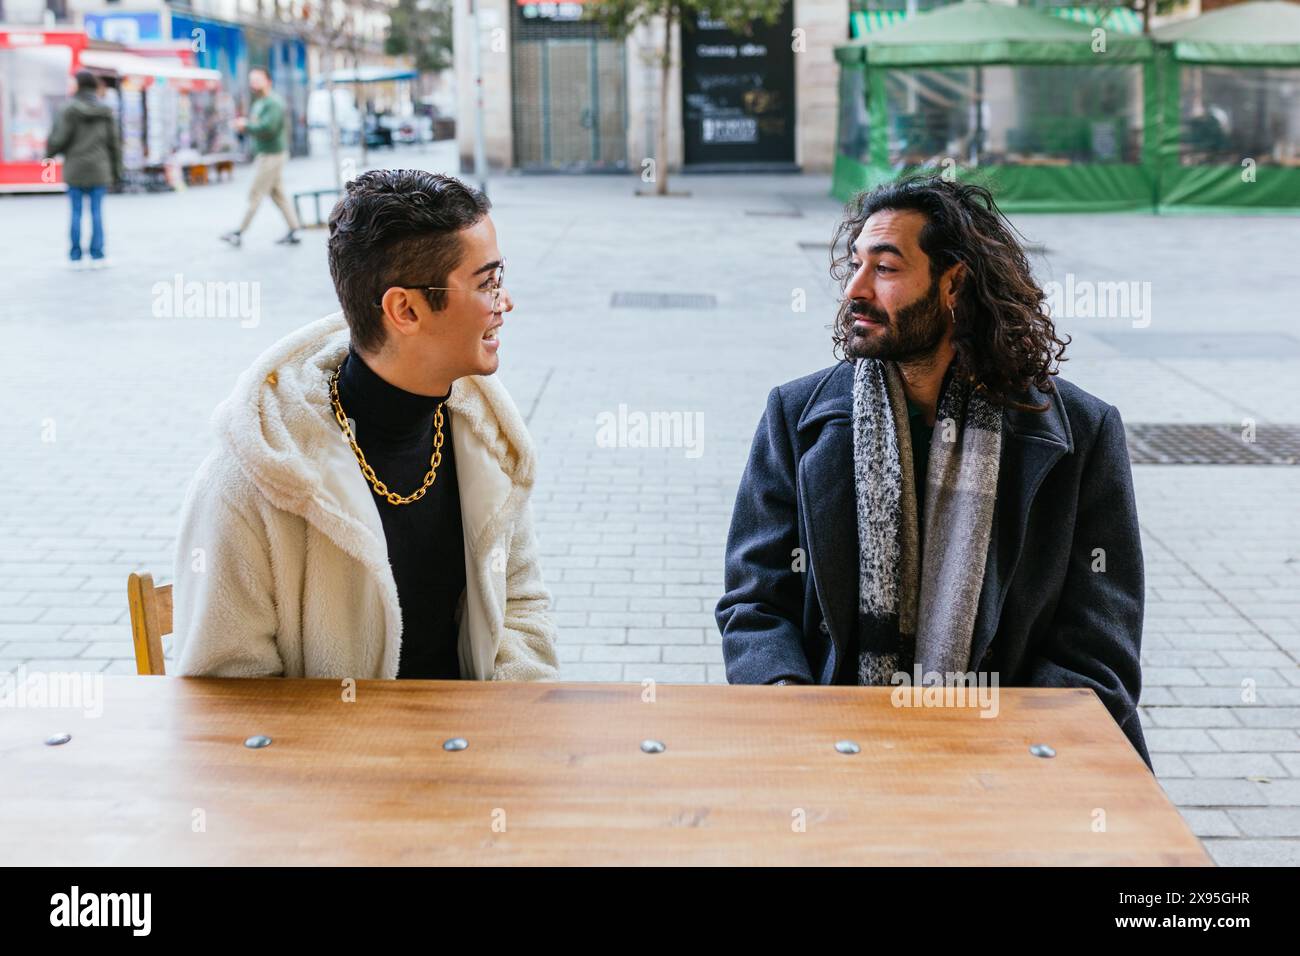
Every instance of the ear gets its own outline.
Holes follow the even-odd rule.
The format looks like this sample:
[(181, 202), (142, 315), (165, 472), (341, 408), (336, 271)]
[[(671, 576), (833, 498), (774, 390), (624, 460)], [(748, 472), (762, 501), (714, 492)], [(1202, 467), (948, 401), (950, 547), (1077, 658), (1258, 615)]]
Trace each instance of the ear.
[(963, 263), (958, 262), (949, 268), (944, 276), (944, 284), (943, 293), (945, 301), (945, 307), (951, 308), (955, 306), (957, 296), (967, 276), (967, 269)]
[(392, 336), (408, 336), (418, 332), (421, 316), (415, 299), (423, 294), (417, 290), (411, 290), (398, 287), (390, 287), (384, 294), (381, 301), (385, 319), (385, 329)]

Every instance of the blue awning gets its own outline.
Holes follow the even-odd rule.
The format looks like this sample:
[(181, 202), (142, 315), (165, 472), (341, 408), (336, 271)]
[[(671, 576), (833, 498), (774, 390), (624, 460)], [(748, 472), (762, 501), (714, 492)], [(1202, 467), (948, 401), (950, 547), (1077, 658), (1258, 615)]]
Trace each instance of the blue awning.
[[(367, 83), (417, 79), (419, 74), (414, 69), (389, 67), (368, 67), (364, 66), (357, 69), (336, 70), (331, 75), (332, 81), (337, 84), (346, 83)], [(324, 77), (317, 79), (317, 86), (324, 85)]]

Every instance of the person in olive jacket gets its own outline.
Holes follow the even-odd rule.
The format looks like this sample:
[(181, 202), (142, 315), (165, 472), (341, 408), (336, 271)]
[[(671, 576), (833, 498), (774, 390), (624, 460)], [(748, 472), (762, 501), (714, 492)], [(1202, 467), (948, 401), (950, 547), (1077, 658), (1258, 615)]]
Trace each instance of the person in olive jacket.
[(82, 258), (81, 233), (82, 211), (86, 197), (90, 200), (92, 231), (90, 247), (91, 267), (106, 265), (102, 208), (103, 197), (109, 186), (117, 185), (123, 179), (119, 128), (112, 109), (98, 100), (98, 81), (92, 73), (82, 70), (75, 74), (76, 95), (61, 111), (47, 140), (46, 155), (50, 158), (63, 154), (63, 178), (71, 201), (70, 258), (73, 268), (83, 268), (86, 264)]
[(249, 85), (254, 96), (249, 117), (236, 119), (236, 126), (250, 136), (255, 160), (254, 178), (245, 215), (239, 228), (220, 237), (235, 247), (241, 246), (243, 232), (247, 229), (263, 199), (269, 195), (280, 210), (288, 226), (288, 233), (276, 242), (283, 244), (298, 244), (300, 240), (296, 233), (299, 226), (293, 207), (284, 191), (282, 175), (287, 158), (286, 109), (284, 101), (274, 92), (269, 72), (257, 66), (249, 71)]

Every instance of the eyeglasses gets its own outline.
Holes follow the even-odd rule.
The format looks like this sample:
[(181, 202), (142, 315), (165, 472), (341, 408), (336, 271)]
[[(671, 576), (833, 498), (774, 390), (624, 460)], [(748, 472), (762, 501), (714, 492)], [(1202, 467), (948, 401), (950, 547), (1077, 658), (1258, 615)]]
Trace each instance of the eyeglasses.
[(428, 291), (451, 291), (488, 292), (492, 294), (491, 307), (491, 312), (498, 312), (503, 286), (503, 280), (505, 268), (505, 262), (504, 257), (490, 280), (491, 284), (487, 289), (471, 289), (447, 287), (403, 287), (407, 288), (416, 288)]

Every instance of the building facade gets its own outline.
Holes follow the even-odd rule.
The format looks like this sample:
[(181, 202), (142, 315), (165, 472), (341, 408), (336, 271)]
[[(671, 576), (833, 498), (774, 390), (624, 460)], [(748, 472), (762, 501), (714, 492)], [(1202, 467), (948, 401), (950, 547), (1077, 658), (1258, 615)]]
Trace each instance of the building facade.
[[(654, 153), (660, 101), (663, 21), (646, 24), (622, 42), (609, 37), (600, 26), (581, 19), (582, 3), (525, 3), (518, 0), (477, 0), (486, 160), (495, 169), (590, 171), (641, 170)], [(829, 171), (833, 163), (838, 72), (832, 49), (848, 37), (849, 0), (791, 0), (774, 27), (758, 26), (751, 36), (737, 36), (706, 17), (672, 29), (667, 121), (670, 170), (782, 170)], [(476, 86), (470, 49), (474, 27), (467, 2), (456, 5), (454, 24), (458, 97), (458, 145), (463, 169), (473, 169)]]
[(0, 20), (12, 23), (82, 26), (91, 40), (137, 47), (183, 41), (189, 45), (198, 66), (220, 71), (223, 90), (234, 99), (233, 110), (246, 113), (248, 106), (247, 72), (252, 67), (266, 67), (289, 109), (290, 151), (296, 156), (308, 152), (308, 106), (312, 88), (323, 75), (332, 38), (334, 70), (391, 64), (383, 51), (393, 0), (163, 0), (0, 0)]

